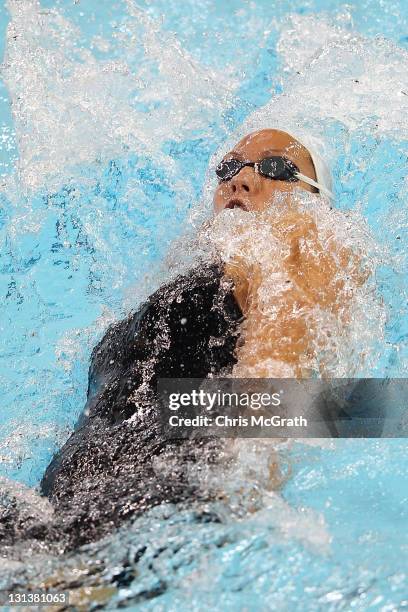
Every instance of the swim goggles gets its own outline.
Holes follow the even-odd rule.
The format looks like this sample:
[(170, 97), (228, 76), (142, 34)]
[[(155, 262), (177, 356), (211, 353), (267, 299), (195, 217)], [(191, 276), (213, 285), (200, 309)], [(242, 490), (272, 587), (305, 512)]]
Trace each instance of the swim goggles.
[(294, 182), (301, 180), (323, 192), (330, 197), (334, 197), (332, 193), (319, 183), (301, 173), (295, 163), (285, 157), (277, 156), (274, 156), (265, 158), (258, 162), (242, 161), (234, 158), (221, 161), (215, 171), (220, 182), (225, 182), (230, 180), (242, 170), (245, 166), (253, 167), (256, 172), (265, 177), (275, 180)]

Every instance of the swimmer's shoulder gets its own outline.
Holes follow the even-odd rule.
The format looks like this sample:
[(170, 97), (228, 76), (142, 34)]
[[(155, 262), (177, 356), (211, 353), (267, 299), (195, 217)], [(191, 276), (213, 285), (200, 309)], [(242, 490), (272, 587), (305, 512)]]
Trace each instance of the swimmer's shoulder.
[(99, 393), (100, 389), (115, 379), (134, 361), (148, 361), (155, 339), (165, 330), (174, 341), (176, 347), (181, 339), (198, 341), (222, 328), (225, 322), (235, 322), (241, 318), (242, 314), (234, 298), (231, 285), (224, 277), (224, 267), (221, 261), (199, 262), (187, 272), (178, 275), (161, 286), (133, 312), (123, 319), (110, 325), (102, 338), (92, 351), (89, 373), (88, 400)]
[(140, 304), (138, 308), (123, 319), (111, 324), (100, 341), (95, 347), (92, 354), (92, 359), (107, 357), (114, 349), (120, 359), (125, 356), (123, 348), (131, 338), (134, 338), (142, 322), (147, 319), (152, 320), (159, 320), (164, 311), (168, 311), (175, 302), (180, 303), (184, 298), (206, 292), (211, 293), (217, 291), (224, 277), (224, 267), (221, 261), (205, 262), (197, 264), (186, 273), (178, 275), (161, 286), (146, 300)]

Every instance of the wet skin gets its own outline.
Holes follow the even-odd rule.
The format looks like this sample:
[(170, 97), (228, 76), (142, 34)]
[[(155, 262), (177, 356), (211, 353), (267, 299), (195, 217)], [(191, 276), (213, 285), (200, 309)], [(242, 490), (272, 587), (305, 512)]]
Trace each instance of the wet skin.
[[(316, 192), (315, 188), (302, 181), (293, 182), (273, 180), (257, 173), (253, 167), (244, 167), (231, 180), (220, 183), (217, 188), (214, 195), (214, 212), (218, 213), (225, 208), (232, 208), (237, 206), (252, 211), (261, 211), (267, 209), (276, 192), (285, 193), (290, 193), (300, 188), (310, 192)], [(284, 156), (295, 163), (302, 174), (316, 180), (314, 164), (307, 149), (291, 136), (283, 131), (271, 129), (265, 129), (246, 136), (222, 159), (226, 160), (234, 158), (240, 160), (258, 162), (266, 157), (275, 156)]]

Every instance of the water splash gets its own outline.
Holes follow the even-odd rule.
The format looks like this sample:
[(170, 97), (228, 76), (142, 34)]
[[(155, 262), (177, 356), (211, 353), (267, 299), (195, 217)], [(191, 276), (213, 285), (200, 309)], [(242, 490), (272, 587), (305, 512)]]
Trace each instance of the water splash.
[[(71, 427), (83, 405), (89, 351), (108, 323), (136, 304), (144, 289), (140, 280), (145, 270), (161, 259), (172, 238), (180, 235), (190, 197), (201, 191), (203, 169), (231, 123), (224, 110), (235, 104), (239, 118), (248, 114), (248, 106), (232, 96), (239, 75), (263, 92), (266, 80), (251, 81), (255, 50), (261, 38), (265, 50), (272, 23), (270, 13), (257, 12), (255, 41), (248, 32), (236, 65), (234, 45), (203, 66), (192, 49), (187, 50), (131, 3), (110, 42), (101, 35), (93, 52), (82, 47), (80, 30), (55, 10), (43, 11), (37, 2), (8, 2), (12, 20), (8, 34), (4, 73), (13, 103), (20, 157), (17, 177), (3, 187), (1, 226), (5, 234), (1, 272), (6, 318), (1, 340), (7, 346), (1, 376), (6, 382), (2, 419), (5, 463), (1, 470), (35, 485), (62, 433), (54, 430), (55, 422)], [(224, 609), (236, 609), (238, 605), (298, 606), (366, 609), (368, 604), (398, 607), (405, 595), (400, 559), (405, 546), (403, 487), (406, 477), (405, 450), (398, 440), (349, 444), (338, 442), (333, 450), (293, 445), (290, 456), (292, 475), (283, 491), (292, 511), (272, 494), (268, 499), (262, 469), (256, 475), (258, 512), (246, 512), (253, 490), (237, 496), (237, 487), (254, 469), (252, 449), (241, 450), (236, 478), (227, 482), (236, 514), (220, 513), (221, 523), (208, 523), (206, 512), (161, 508), (136, 522), (133, 528), (69, 557), (44, 556), (18, 569), (20, 584), (46, 577), (55, 569), (55, 584), (62, 575), (80, 603), (88, 597), (81, 587), (92, 587), (88, 602), (102, 593), (110, 609), (118, 602), (140, 602), (153, 609), (199, 609), (204, 600)], [(368, 239), (359, 215), (365, 215), (380, 252), (376, 280), (385, 302), (391, 306), (385, 331), (385, 344), (372, 352), (384, 354), (374, 374), (405, 374), (408, 358), (405, 269), (407, 264), (406, 169), (407, 156), (405, 115), (406, 51), (383, 39), (365, 39), (347, 19), (332, 21), (326, 16), (295, 16), (280, 25), (279, 54), (285, 71), (280, 80), (285, 94), (275, 97), (232, 135), (222, 151), (249, 130), (268, 125), (303, 128), (315, 133), (333, 166), (339, 210), (357, 209), (350, 217), (359, 242)], [(216, 154), (211, 161), (201, 206), (194, 209), (189, 223), (193, 234), (210, 211)], [(12, 435), (23, 414), (36, 423), (33, 430), (18, 429), (21, 446)], [(11, 585), (18, 567), (9, 563), (2, 576), (2, 586)], [(173, 275), (192, 253), (185, 249), (172, 271)], [(330, 537), (332, 557), (324, 555)], [(178, 92), (178, 73), (186, 75)], [(159, 283), (169, 275), (169, 269), (156, 278)], [(382, 19), (389, 23), (389, 11), (381, 11)], [(211, 2), (199, 9), (211, 14)], [(342, 240), (353, 239), (343, 227)], [(235, 30), (225, 40), (236, 41)], [(360, 332), (371, 334), (372, 324)], [(303, 546), (308, 541), (314, 552)]]
[[(312, 248), (319, 244), (323, 253), (333, 253), (338, 269), (335, 282), (344, 283), (344, 293), (337, 315), (333, 314), (318, 305), (311, 307), (307, 315), (308, 328), (316, 330), (313, 344), (317, 360), (312, 367), (319, 371), (322, 366), (326, 374), (335, 378), (356, 375), (369, 375), (378, 360), (383, 345), (386, 308), (381, 302), (375, 286), (375, 270), (383, 255), (370, 233), (367, 223), (360, 214), (330, 209), (320, 196), (299, 191), (291, 197), (291, 204), (299, 214), (313, 220), (317, 229), (317, 241)], [(287, 244), (275, 229), (286, 215), (286, 204), (276, 196), (269, 209), (262, 213), (245, 212), (238, 209), (225, 210), (209, 223), (203, 226), (199, 236), (199, 243), (218, 253), (226, 264), (236, 270), (246, 270), (245, 277), (252, 279), (251, 300), (257, 304), (257, 333), (262, 337), (262, 327), (268, 337), (268, 326), (273, 325), (278, 309), (287, 302), (287, 293), (292, 287), (285, 260), (291, 254)], [(360, 267), (367, 269), (367, 280), (359, 286), (356, 280), (355, 261)], [(269, 371), (269, 377), (286, 376), (274, 361), (269, 367), (266, 363), (262, 367)], [(338, 257), (342, 249), (352, 253), (347, 266)], [(315, 255), (317, 263), (321, 255), (317, 251)], [(345, 296), (352, 295), (351, 303)], [(279, 343), (279, 339), (274, 338), (274, 344)]]
[(22, 3), (17, 0), (9, 0), (7, 4), (11, 19), (7, 32), (7, 42), (2, 73), (13, 102), (13, 112), (19, 151), (19, 180), (28, 190), (35, 190), (47, 183), (49, 187), (59, 185), (68, 172), (81, 165), (109, 160), (136, 151), (155, 157), (169, 169), (173, 166), (173, 158), (161, 154), (161, 146), (169, 139), (179, 139), (206, 125), (229, 105), (236, 83), (208, 68), (204, 68), (184, 51), (174, 37), (160, 32), (158, 26), (129, 0), (127, 17), (115, 39), (121, 50), (120, 59), (99, 59), (89, 50), (80, 45), (81, 32), (56, 10), (43, 11), (38, 0), (32, 0)]

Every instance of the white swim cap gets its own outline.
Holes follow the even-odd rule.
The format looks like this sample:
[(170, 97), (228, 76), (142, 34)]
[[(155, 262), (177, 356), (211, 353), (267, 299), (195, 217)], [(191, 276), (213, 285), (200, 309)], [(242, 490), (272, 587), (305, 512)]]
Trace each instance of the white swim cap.
[(332, 178), (330, 170), (327, 164), (318, 152), (321, 148), (318, 140), (309, 134), (279, 127), (279, 130), (284, 131), (295, 139), (308, 150), (314, 165), (316, 176), (316, 181), (300, 173), (296, 173), (297, 177), (307, 183), (317, 188), (322, 193), (331, 199), (334, 199), (334, 195), (332, 191)]

